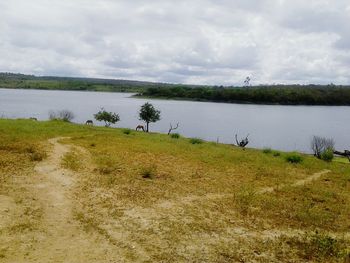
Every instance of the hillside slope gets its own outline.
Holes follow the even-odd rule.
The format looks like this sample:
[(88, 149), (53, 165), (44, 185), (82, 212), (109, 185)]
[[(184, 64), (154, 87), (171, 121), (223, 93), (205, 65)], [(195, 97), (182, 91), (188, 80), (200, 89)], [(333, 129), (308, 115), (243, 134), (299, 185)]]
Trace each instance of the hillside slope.
[(301, 164), (292, 164), (285, 161), (286, 153), (269, 153), (250, 149), (244, 150), (230, 146), (211, 143), (192, 144), (186, 138), (174, 139), (166, 135), (150, 134), (119, 129), (93, 127), (57, 122), (39, 122), (24, 120), (0, 120), (0, 262), (306, 262), (340, 262), (349, 255), (350, 231), (350, 165), (339, 163), (326, 163), (305, 155)]

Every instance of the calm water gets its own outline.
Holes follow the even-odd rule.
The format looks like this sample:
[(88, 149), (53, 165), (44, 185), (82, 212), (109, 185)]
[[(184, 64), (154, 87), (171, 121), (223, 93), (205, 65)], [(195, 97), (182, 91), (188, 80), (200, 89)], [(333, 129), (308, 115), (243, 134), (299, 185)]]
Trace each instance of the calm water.
[(233, 143), (235, 132), (241, 137), (250, 134), (250, 147), (262, 148), (267, 147), (289, 151), (295, 150), (309, 152), (310, 138), (314, 135), (330, 137), (335, 139), (337, 148), (341, 150), (350, 149), (350, 107), (306, 106), (275, 106), (208, 103), (200, 102), (176, 101), (130, 98), (131, 94), (88, 92), (62, 91), (16, 90), (0, 89), (0, 115), (9, 118), (22, 118), (35, 117), (41, 120), (47, 120), (49, 110), (58, 110), (67, 109), (73, 111), (76, 116), (74, 122), (83, 123), (88, 119), (93, 119), (93, 115), (102, 107), (109, 111), (120, 113), (121, 120), (117, 126), (122, 127), (134, 128), (142, 122), (138, 120), (138, 109), (144, 102), (149, 101), (161, 110), (162, 121), (151, 125), (151, 130), (163, 133), (167, 132), (170, 122), (175, 123), (180, 122), (178, 132), (187, 137), (199, 137), (207, 140), (216, 141), (218, 137), (220, 142), (227, 143)]

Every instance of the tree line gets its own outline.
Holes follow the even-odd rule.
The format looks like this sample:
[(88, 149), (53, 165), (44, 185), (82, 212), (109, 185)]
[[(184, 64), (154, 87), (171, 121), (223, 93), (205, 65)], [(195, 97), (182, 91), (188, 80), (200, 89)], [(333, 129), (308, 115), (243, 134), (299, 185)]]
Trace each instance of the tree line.
[(317, 86), (313, 85), (303, 86), (296, 85), (286, 86), (283, 85), (279, 86), (271, 86), (239, 87), (203, 87), (191, 88), (183, 86), (157, 88), (153, 87), (148, 88), (144, 91), (137, 94), (140, 96), (157, 98), (176, 99), (182, 99), (219, 102), (238, 103), (270, 104), (293, 105), (350, 105), (350, 87), (346, 86), (335, 86), (331, 85), (323, 86)]

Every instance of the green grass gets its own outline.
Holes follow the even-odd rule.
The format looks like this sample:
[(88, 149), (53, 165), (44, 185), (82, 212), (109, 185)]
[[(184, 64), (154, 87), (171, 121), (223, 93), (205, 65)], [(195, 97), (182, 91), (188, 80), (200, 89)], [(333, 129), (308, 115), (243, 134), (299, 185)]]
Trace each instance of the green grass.
[[(50, 149), (47, 140), (54, 137), (72, 137), (61, 142), (86, 149), (86, 153), (70, 152), (63, 157), (64, 167), (81, 173), (73, 190), (78, 206), (73, 209), (79, 222), (103, 233), (117, 244), (133, 244), (138, 248), (142, 247), (149, 260), (155, 262), (177, 261), (210, 262), (228, 262), (243, 259), (248, 262), (262, 260), (276, 262), (313, 260), (323, 262), (341, 261), (349, 242), (341, 237), (350, 230), (350, 165), (338, 162), (339, 158), (329, 163), (308, 155), (250, 149), (243, 151), (237, 147), (200, 141), (200, 145), (193, 145), (190, 139), (180, 137), (175, 140), (167, 135), (152, 133), (125, 133), (125, 129), (118, 129), (71, 124), (57, 121), (39, 122), (0, 119), (0, 195), (9, 196), (18, 201), (19, 208), (30, 207), (26, 216), (11, 219), (19, 235), (36, 230), (41, 223), (41, 204), (36, 202), (29, 182), (35, 173), (34, 166), (46, 157)], [(303, 238), (279, 235), (275, 238), (266, 238), (263, 233), (283, 233), (287, 231), (301, 232), (305, 235), (316, 229), (322, 230), (322, 236)], [(304, 186), (292, 186), (295, 182), (327, 169), (331, 172)], [(287, 157), (295, 160), (295, 155), (304, 160), (296, 164), (286, 161)], [(125, 255), (132, 255), (136, 250), (125, 246)], [(272, 186), (274, 191), (262, 194), (258, 191)], [(34, 152), (43, 158), (33, 158)], [(16, 243), (10, 243), (16, 249)], [(260, 256), (252, 251), (260, 252)]]

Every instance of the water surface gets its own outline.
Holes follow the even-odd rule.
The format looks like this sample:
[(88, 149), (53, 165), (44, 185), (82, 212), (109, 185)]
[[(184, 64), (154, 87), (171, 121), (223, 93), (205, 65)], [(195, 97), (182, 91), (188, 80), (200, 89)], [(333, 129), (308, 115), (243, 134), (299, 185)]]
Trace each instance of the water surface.
[(218, 140), (223, 143), (233, 143), (235, 133), (244, 138), (249, 133), (250, 142), (249, 146), (259, 148), (269, 147), (287, 151), (297, 151), (310, 152), (310, 141), (313, 135), (325, 136), (335, 139), (338, 150), (350, 149), (350, 107), (336, 106), (291, 106), (269, 105), (252, 105), (220, 103), (164, 100), (131, 98), (132, 94), (124, 93), (113, 93), (66, 91), (19, 90), (0, 89), (0, 115), (9, 118), (24, 118), (35, 117), (41, 120), (48, 120), (48, 111), (67, 109), (73, 111), (76, 117), (73, 122), (84, 123), (88, 119), (93, 119), (93, 115), (103, 106), (106, 110), (119, 113), (121, 120), (116, 127), (124, 127), (133, 128), (142, 123), (138, 118), (138, 111), (141, 105), (148, 101), (161, 111), (162, 120), (150, 126), (152, 131), (166, 133), (170, 123), (180, 123), (180, 128), (176, 131), (187, 137), (197, 137), (207, 140), (214, 141)]

